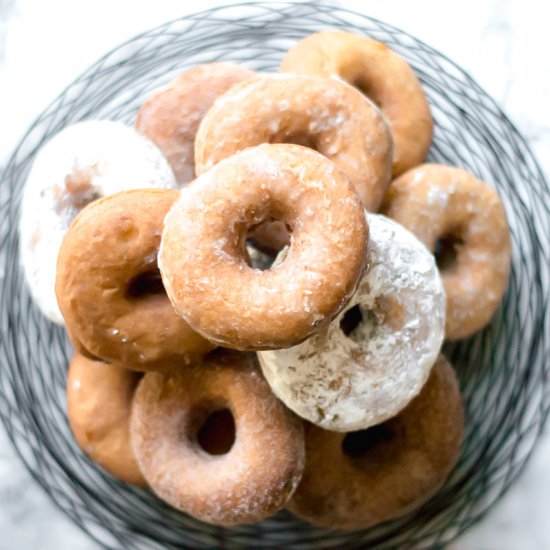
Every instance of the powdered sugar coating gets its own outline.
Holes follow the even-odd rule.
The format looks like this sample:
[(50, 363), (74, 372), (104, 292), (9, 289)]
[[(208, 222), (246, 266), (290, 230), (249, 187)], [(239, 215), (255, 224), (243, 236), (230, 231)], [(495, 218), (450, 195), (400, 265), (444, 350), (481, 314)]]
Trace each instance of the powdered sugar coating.
[[(131, 418), (131, 435), (133, 448), (140, 467), (152, 490), (171, 505), (203, 521), (221, 525), (234, 525), (259, 521), (275, 513), (285, 505), (298, 485), (304, 466), (303, 423), (278, 401), (263, 378), (253, 355), (223, 351), (212, 356), (205, 363), (187, 366), (168, 375), (150, 373), (146, 375), (137, 390)], [(213, 455), (206, 452), (197, 441), (197, 432), (210, 413), (226, 408), (231, 411), (235, 424), (235, 441), (226, 454)]]
[[(337, 431), (353, 431), (367, 428), (394, 416), (419, 393), (439, 352), (444, 336), (445, 298), (441, 281), (432, 255), (409, 231), (381, 215), (367, 214), (370, 236), (368, 259), (369, 265), (356, 293), (344, 310), (328, 327), (300, 345), (285, 350), (263, 351), (258, 354), (265, 377), (275, 393), (288, 407), (307, 420), (326, 429)], [(363, 319), (354, 332), (347, 337), (339, 325), (346, 311), (357, 305), (360, 309)]]
[(59, 309), (55, 293), (56, 262), (59, 249), (65, 233), (73, 219), (84, 206), (101, 197), (125, 190), (136, 188), (176, 188), (176, 183), (171, 168), (155, 145), (131, 128), (119, 122), (105, 121), (84, 121), (68, 127), (57, 134), (42, 148), (35, 160), (24, 189), (20, 223), (21, 261), (32, 295), (38, 306), (46, 316), (56, 323), (63, 324), (63, 318)]

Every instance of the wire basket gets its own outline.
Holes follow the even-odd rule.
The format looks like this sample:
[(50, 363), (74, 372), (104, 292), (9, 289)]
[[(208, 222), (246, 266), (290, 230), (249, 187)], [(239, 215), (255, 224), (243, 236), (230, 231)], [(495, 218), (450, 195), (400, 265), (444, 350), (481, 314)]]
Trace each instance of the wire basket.
[[(550, 401), (548, 377), (550, 348), (549, 281), (550, 190), (524, 139), (490, 97), (469, 76), (446, 57), (402, 31), (369, 17), (325, 4), (279, 2), (220, 7), (172, 21), (133, 38), (99, 60), (69, 86), (35, 121), (13, 154), (0, 185), (0, 216), (2, 265), (0, 304), (1, 326), (0, 414), (14, 447), (30, 472), (56, 504), (77, 524), (105, 547), (121, 549), (257, 547), (294, 548), (436, 547), (448, 542), (481, 518), (502, 495), (522, 470), (544, 425)], [(407, 516), (366, 531), (343, 533), (312, 528), (284, 512), (260, 524), (229, 529), (208, 526), (172, 509), (146, 491), (121, 484), (99, 469), (80, 452), (71, 436), (65, 412), (66, 366), (72, 351), (63, 329), (48, 322), (33, 304), (24, 283), (19, 261), (17, 229), (22, 188), (34, 157), (41, 145), (66, 125), (88, 118), (114, 119), (132, 123), (138, 107), (152, 91), (195, 64), (222, 60), (239, 63), (258, 71), (276, 71), (283, 54), (295, 41), (312, 32), (330, 28), (346, 29), (385, 42), (412, 65), (424, 86), (436, 123), (430, 160), (463, 167), (495, 187), (503, 200), (510, 222), (513, 252), (510, 285), (502, 305), (489, 328), (466, 341), (446, 346), (444, 351), (458, 371), (465, 402), (467, 429), (460, 460), (444, 487), (419, 510)]]

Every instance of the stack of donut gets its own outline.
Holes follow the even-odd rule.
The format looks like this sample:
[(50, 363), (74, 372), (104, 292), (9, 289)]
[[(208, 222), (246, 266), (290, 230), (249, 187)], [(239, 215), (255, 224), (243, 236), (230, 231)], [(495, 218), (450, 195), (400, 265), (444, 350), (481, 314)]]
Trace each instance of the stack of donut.
[(457, 461), (465, 426), (461, 398), (455, 372), (441, 353), (442, 341), (468, 337), (489, 323), (506, 289), (510, 265), (510, 240), (504, 209), (494, 189), (460, 168), (424, 163), (433, 134), (429, 106), (417, 77), (405, 61), (380, 42), (343, 32), (321, 32), (304, 38), (286, 54), (279, 74), (259, 75), (231, 64), (217, 63), (194, 68), (151, 97), (138, 112), (134, 130), (112, 122), (83, 122), (60, 133), (39, 153), (25, 190), (21, 223), (22, 259), (31, 291), (45, 315), (65, 326), (75, 350), (67, 378), (68, 418), (77, 443), (93, 461), (122, 481), (147, 488), (172, 506), (205, 522), (226, 526), (258, 522), (284, 508), (315, 525), (337, 529), (362, 529), (402, 515), (420, 506), (441, 486)]

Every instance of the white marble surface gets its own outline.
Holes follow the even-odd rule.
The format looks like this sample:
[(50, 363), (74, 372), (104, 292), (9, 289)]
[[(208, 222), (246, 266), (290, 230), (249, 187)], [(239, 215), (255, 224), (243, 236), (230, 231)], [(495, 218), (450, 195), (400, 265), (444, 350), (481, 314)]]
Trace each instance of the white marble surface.
[[(463, 0), (459, 2), (442, 2), (435, 0), (345, 1), (341, 3), (401, 27), (444, 52), (466, 69), (497, 99), (529, 140), (546, 173), (550, 174), (550, 63), (547, 56), (550, 49), (550, 33), (548, 29), (549, 3), (543, 0)], [(24, 129), (61, 89), (103, 53), (129, 36), (182, 14), (220, 4), (209, 0), (193, 1), (163, 0), (142, 3), (130, 0), (81, 2), (70, 0), (0, 0), (0, 169)], [(7, 550), (90, 550), (96, 547), (53, 506), (17, 460), (4, 434), (0, 428), (0, 550)], [(550, 502), (550, 434), (548, 429), (524, 474), (492, 513), (452, 546), (457, 550), (538, 550), (550, 548), (550, 526), (546, 511)]]

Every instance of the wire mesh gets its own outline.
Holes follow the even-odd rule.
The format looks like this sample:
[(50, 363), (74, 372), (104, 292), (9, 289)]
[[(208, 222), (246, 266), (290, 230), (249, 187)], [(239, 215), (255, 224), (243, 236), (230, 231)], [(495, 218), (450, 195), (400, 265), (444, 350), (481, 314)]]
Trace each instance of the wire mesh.
[[(34, 122), (12, 155), (0, 185), (1, 317), (0, 415), (18, 455), (55, 503), (77, 524), (104, 547), (118, 549), (289, 547), (293, 548), (440, 547), (482, 518), (521, 472), (544, 425), (549, 406), (550, 301), (550, 190), (540, 169), (521, 135), (491, 98), (467, 74), (439, 52), (402, 31), (380, 21), (327, 4), (272, 2), (219, 7), (178, 19), (137, 36), (105, 55), (72, 83)], [(447, 345), (444, 350), (458, 371), (465, 400), (467, 428), (460, 461), (443, 488), (420, 509), (402, 518), (368, 530), (346, 534), (314, 528), (283, 512), (261, 524), (229, 529), (209, 526), (173, 510), (145, 491), (123, 485), (101, 471), (77, 449), (66, 419), (64, 389), (67, 364), (71, 349), (63, 329), (48, 322), (33, 304), (24, 283), (19, 260), (17, 225), (22, 188), (36, 152), (49, 138), (70, 123), (89, 118), (117, 119), (131, 124), (140, 105), (151, 92), (193, 65), (215, 61), (234, 61), (257, 71), (276, 71), (284, 52), (296, 41), (313, 31), (340, 28), (385, 42), (412, 65), (424, 86), (436, 123), (429, 160), (464, 167), (497, 189), (505, 205), (512, 233), (513, 258), (509, 290), (490, 327), (469, 340)]]

